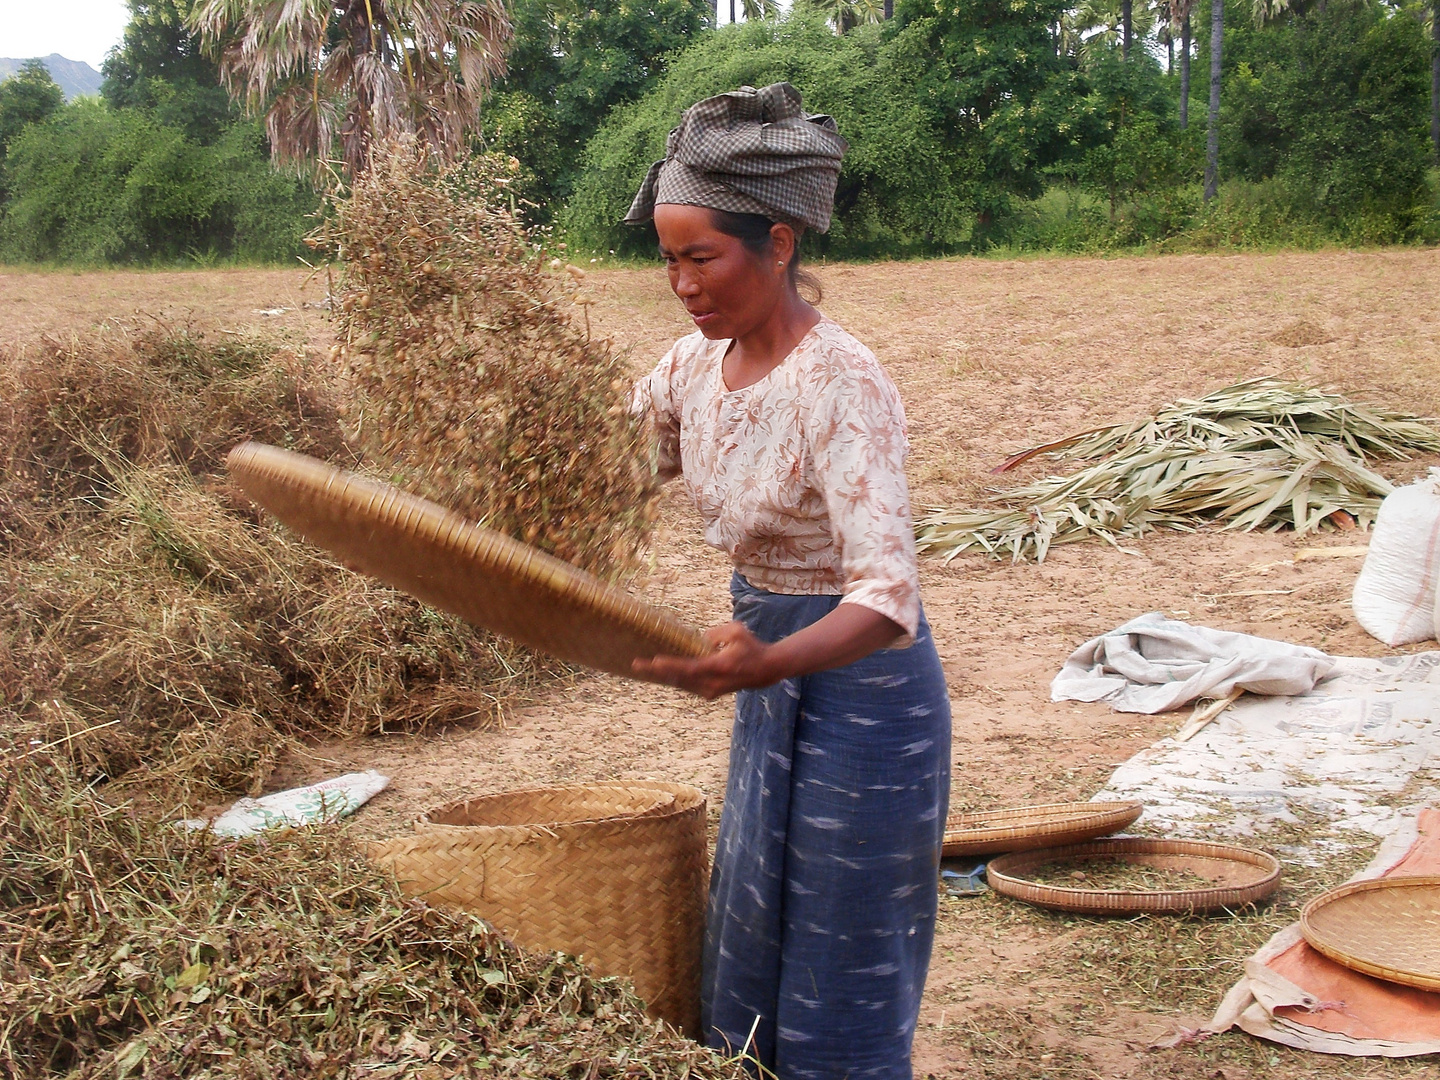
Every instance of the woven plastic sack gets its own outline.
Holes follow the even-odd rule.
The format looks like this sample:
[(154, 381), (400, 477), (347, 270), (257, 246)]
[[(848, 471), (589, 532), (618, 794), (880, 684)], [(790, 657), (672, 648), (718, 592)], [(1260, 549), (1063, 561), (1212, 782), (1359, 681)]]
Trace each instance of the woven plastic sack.
[(1366, 560), (1355, 584), (1352, 602), (1356, 619), (1369, 634), (1390, 646), (1424, 641), (1436, 636), (1437, 579), (1440, 575), (1440, 469), (1431, 469), (1428, 478), (1398, 489), (1384, 499), (1377, 516)]

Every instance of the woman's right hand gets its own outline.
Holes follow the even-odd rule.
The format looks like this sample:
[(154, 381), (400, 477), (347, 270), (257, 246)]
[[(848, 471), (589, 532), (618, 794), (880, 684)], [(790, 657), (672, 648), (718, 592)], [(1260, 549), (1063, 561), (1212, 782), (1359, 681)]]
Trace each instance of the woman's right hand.
[(734, 621), (711, 628), (703, 636), (711, 651), (696, 659), (666, 655), (634, 660), (632, 670), (640, 677), (678, 687), (709, 700), (737, 690), (757, 688), (771, 685), (786, 676), (778, 671), (774, 662), (774, 646), (766, 644), (755, 637), (743, 623)]

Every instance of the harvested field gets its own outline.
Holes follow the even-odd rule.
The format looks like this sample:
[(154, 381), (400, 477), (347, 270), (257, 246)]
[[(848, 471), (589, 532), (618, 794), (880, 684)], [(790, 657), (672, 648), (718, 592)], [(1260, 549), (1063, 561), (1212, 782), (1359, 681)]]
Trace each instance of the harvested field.
[[(1137, 418), (1174, 399), (1268, 373), (1421, 415), (1440, 415), (1440, 324), (1432, 299), (1440, 289), (1440, 252), (1397, 251), (1108, 260), (957, 261), (821, 268), (828, 312), (873, 347), (895, 376), (907, 405), (912, 437), (911, 477), (918, 507), (974, 505), (993, 484), (1020, 485), (1050, 468), (1038, 460), (1001, 478), (988, 472), (1013, 452), (1093, 426)], [(922, 586), (956, 707), (954, 812), (1091, 796), (1119, 762), (1187, 718), (1114, 715), (1101, 706), (1048, 702), (1048, 682), (1073, 646), (1146, 610), (1361, 656), (1389, 652), (1357, 628), (1348, 609), (1358, 558), (1292, 560), (1298, 548), (1363, 544), (1363, 534), (1201, 534), (1146, 536), (1130, 556), (1098, 543), (1056, 548), (1041, 567), (970, 557), (922, 566)], [(1248, 953), (1307, 898), (1354, 868), (1339, 862), (1306, 870), (1287, 864), (1288, 883), (1273, 905), (1239, 919), (1106, 921), (1045, 915), (994, 898), (946, 900), (916, 1053), (917, 1074), (950, 1077), (1331, 1077), (1440, 1075), (1434, 1063), (1333, 1059), (1290, 1051), (1233, 1033), (1182, 1049), (1149, 1053), (1148, 1044), (1208, 1014)], [(723, 789), (730, 707), (612, 678), (587, 676), (554, 685), (497, 731), (456, 728), (440, 734), (316, 742), (286, 759), (271, 788), (360, 767), (386, 770), (395, 784), (357, 819), (361, 830), (387, 835), (437, 803), (528, 783), (650, 777), (697, 784), (715, 799)], [(8, 343), (148, 311), (193, 314), (218, 325), (266, 327), (323, 352), (330, 344), (319, 281), (302, 288), (305, 272), (237, 271), (176, 274), (0, 274), (1, 335)], [(724, 561), (701, 544), (695, 517), (674, 491), (666, 493), (647, 590), (706, 625), (726, 617)], [(598, 271), (594, 326), (628, 350), (638, 374), (689, 326), (658, 270)], [(1409, 480), (1440, 459), (1379, 464), (1390, 480)]]

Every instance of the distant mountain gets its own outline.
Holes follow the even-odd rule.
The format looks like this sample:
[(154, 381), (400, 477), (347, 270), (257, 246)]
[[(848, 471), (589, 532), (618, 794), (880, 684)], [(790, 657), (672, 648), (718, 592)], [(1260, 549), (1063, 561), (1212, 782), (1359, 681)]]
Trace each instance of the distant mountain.
[[(103, 75), (84, 62), (70, 60), (55, 53), (43, 59), (52, 77), (62, 90), (67, 100), (80, 96), (99, 94)], [(16, 73), (25, 62), (24, 58), (0, 58), (0, 82)]]

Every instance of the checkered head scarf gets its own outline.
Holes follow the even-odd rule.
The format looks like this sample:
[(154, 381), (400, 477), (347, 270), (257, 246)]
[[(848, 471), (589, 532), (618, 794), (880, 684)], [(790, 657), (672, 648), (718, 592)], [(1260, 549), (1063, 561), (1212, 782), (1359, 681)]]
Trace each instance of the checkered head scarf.
[(804, 114), (800, 92), (789, 83), (776, 83), (759, 90), (748, 86), (700, 101), (689, 108), (668, 136), (665, 159), (652, 165), (624, 220), (627, 225), (651, 220), (657, 202), (695, 205), (734, 213), (755, 214), (796, 227), (828, 230), (842, 156), (847, 146), (831, 116)]

